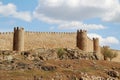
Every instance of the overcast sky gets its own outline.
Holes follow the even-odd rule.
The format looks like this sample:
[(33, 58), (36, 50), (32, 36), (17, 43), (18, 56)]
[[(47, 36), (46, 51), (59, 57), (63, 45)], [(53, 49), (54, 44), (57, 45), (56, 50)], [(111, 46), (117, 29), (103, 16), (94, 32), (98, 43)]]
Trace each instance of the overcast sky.
[(119, 49), (120, 51), (120, 1), (118, 0), (0, 0), (0, 31), (3, 32), (9, 31), (13, 31), (13, 27), (19, 26), (25, 28), (25, 30), (34, 31), (40, 31), (44, 32), (48, 31), (65, 32), (76, 32), (77, 29), (84, 29), (88, 31), (88, 35), (90, 38), (97, 37), (100, 39), (100, 46), (107, 45), (114, 49)]

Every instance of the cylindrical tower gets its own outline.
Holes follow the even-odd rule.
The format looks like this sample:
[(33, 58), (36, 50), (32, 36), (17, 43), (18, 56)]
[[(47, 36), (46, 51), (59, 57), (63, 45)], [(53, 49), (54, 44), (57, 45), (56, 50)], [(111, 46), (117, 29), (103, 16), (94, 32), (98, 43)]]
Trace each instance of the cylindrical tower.
[(102, 54), (101, 53), (101, 49), (99, 45), (99, 39), (97, 38), (93, 38), (94, 51), (94, 52), (99, 60), (102, 60), (103, 58)]
[(13, 43), (13, 50), (16, 51), (24, 51), (24, 28), (22, 28), (16, 27), (18, 28), (14, 28), (14, 32)]
[(80, 39), (78, 38), (80, 38), (79, 34), (79, 30), (77, 30), (76, 42), (76, 45), (79, 49), (80, 47), (79, 43), (80, 45)]
[(14, 31), (13, 38), (13, 51), (17, 50), (17, 40), (18, 42), (17, 38), (18, 34), (17, 29), (18, 28), (14, 27)]
[(85, 30), (79, 30), (81, 31), (77, 31), (77, 47), (82, 50), (85, 51), (87, 51), (87, 31)]
[(94, 52), (99, 53), (100, 51), (99, 43), (99, 39), (97, 38), (93, 38), (94, 51)]
[(24, 28), (20, 28), (18, 31), (18, 51), (24, 51)]

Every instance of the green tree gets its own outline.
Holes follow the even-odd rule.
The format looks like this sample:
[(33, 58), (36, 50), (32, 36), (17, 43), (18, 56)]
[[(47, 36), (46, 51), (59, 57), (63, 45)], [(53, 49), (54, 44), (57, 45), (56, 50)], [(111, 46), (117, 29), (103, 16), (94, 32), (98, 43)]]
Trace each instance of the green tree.
[(111, 52), (113, 53), (110, 53), (109, 57), (110, 61), (114, 58), (118, 56), (119, 55), (115, 52)]
[(107, 60), (108, 57), (110, 60), (110, 61), (114, 58), (118, 56), (118, 54), (117, 53), (112, 51), (112, 50), (107, 47), (103, 47), (102, 49), (102, 53), (104, 57), (104, 60)]

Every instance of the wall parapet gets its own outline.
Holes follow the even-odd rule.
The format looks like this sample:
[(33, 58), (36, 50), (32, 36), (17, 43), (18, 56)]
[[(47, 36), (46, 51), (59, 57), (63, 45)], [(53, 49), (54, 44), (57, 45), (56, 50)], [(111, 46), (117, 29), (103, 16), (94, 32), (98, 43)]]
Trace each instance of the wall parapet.
[(5, 34), (10, 35), (8, 34), (13, 34), (13, 32), (0, 32), (0, 35), (4, 35)]
[(26, 34), (76, 34), (76, 32), (37, 32), (29, 31), (25, 31)]

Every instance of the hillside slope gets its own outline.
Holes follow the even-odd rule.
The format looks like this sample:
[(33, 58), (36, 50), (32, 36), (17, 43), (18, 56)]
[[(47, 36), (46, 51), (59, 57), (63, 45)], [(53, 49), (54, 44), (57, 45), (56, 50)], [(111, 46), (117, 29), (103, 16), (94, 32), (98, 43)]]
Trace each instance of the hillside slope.
[[(111, 77), (111, 80), (120, 80), (116, 77), (118, 76), (110, 77), (112, 76), (108, 75), (108, 72), (113, 71), (119, 72), (118, 73), (119, 75), (120, 71), (120, 63), (104, 61), (100, 61), (84, 60), (51, 60), (43, 62), (36, 63), (36, 64), (32, 62), (26, 63), (26, 61), (22, 62), (20, 60), (21, 65), (24, 63), (27, 64), (29, 64), (29, 67), (21, 66), (19, 66), (18, 70), (17, 68), (12, 70), (13, 69), (0, 70), (0, 80), (86, 80), (85, 78), (87, 78), (87, 80), (91, 80), (95, 79), (96, 77), (96, 80), (100, 80), (99, 78), (106, 80), (107, 80), (107, 78)], [(32, 64), (36, 65), (35, 67), (34, 65), (34, 68)], [(36, 78), (38, 79), (35, 79)]]
[(83, 52), (79, 50), (75, 50), (69, 49), (66, 51), (69, 53), (65, 53), (67, 52), (60, 49), (57, 52), (56, 50), (58, 49), (35, 49), (37, 50), (33, 50), (25, 52), (19, 52), (5, 51), (1, 51), (0, 54), (0, 80), (120, 80), (120, 63), (118, 62), (113, 62), (100, 60), (96, 60), (93, 55), (88, 54), (88, 55)]

